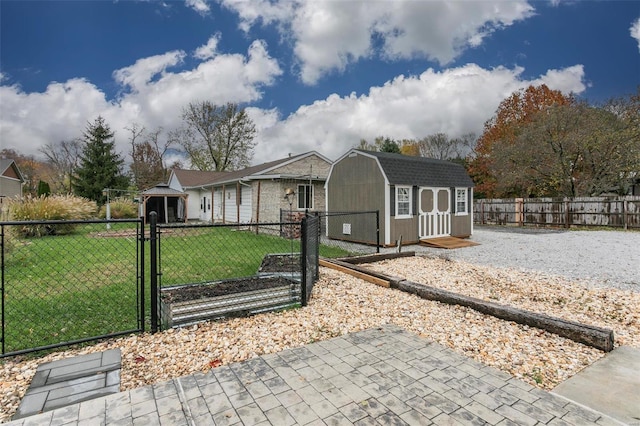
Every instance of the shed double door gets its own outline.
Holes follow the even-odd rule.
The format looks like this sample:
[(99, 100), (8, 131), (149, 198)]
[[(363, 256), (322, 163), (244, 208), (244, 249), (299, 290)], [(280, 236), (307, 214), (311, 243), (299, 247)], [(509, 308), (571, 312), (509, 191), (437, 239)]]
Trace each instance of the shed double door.
[(448, 236), (451, 234), (451, 195), (449, 188), (440, 188), (422, 187), (419, 191), (419, 235), (421, 239)]

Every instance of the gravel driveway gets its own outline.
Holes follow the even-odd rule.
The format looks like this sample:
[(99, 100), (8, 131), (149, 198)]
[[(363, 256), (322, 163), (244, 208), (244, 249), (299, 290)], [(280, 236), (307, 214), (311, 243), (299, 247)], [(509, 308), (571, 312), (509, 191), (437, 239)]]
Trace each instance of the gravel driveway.
[(467, 262), (497, 267), (507, 267), (522, 270), (533, 270), (578, 280), (586, 284), (599, 287), (612, 287), (640, 292), (640, 232), (635, 231), (569, 230), (482, 226), (475, 228), (471, 239), (482, 245), (467, 248), (448, 250), (417, 246), (404, 246), (403, 251), (410, 250)]

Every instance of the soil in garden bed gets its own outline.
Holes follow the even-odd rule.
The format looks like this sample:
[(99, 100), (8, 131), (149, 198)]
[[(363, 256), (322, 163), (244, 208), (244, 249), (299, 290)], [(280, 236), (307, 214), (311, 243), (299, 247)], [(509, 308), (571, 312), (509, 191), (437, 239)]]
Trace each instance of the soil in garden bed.
[(263, 259), (260, 267), (259, 268), (259, 272), (300, 272), (301, 266), (300, 255), (280, 254), (268, 254)]
[(177, 303), (187, 301), (232, 294), (257, 290), (262, 290), (290, 285), (292, 281), (279, 276), (272, 277), (249, 277), (241, 279), (208, 284), (191, 285), (165, 291), (162, 291), (162, 299), (167, 302)]

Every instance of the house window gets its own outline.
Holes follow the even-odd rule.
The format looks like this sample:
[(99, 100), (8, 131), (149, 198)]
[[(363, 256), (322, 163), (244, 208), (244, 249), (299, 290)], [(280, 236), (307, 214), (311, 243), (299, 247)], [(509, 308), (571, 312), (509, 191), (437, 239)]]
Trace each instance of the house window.
[(313, 209), (313, 186), (308, 184), (302, 184), (297, 186), (298, 199), (298, 203), (297, 208), (300, 210)]
[(468, 205), (468, 188), (456, 188), (456, 206), (455, 215), (467, 215), (468, 213), (467, 205)]
[(411, 213), (411, 187), (396, 187), (396, 217), (410, 217)]

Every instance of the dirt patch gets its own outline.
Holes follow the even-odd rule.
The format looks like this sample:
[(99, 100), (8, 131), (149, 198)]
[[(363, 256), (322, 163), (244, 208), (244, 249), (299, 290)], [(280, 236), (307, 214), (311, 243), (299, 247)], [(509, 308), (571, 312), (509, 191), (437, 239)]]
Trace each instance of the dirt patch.
[(262, 290), (289, 285), (292, 283), (289, 279), (277, 276), (272, 277), (249, 277), (235, 280), (184, 286), (169, 290), (163, 290), (161, 296), (165, 302), (177, 303), (187, 301), (251, 291)]

